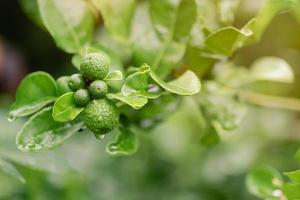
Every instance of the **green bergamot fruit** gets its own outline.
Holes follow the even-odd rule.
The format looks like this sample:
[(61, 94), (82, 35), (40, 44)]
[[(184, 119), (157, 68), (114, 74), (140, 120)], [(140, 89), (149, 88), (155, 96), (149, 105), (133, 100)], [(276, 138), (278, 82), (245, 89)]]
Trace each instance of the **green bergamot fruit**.
[(109, 71), (110, 61), (109, 57), (106, 54), (102, 53), (91, 53), (82, 59), (80, 66), (80, 70), (83, 76), (87, 79), (92, 81), (95, 80), (100, 80), (106, 77)]
[(117, 108), (112, 102), (107, 99), (97, 99), (99, 100), (94, 100), (89, 103), (85, 109), (83, 113), (84, 113), (83, 118), (84, 123), (88, 129), (89, 129), (95, 134), (96, 138), (101, 138), (102, 135), (107, 133), (113, 130), (119, 123), (119, 113)]
[(87, 89), (81, 89), (77, 90), (74, 94), (74, 103), (79, 106), (86, 106), (90, 101), (90, 97), (89, 93)]
[(71, 90), (74, 91), (78, 91), (76, 90), (80, 89), (84, 88), (86, 84), (85, 85), (85, 81), (82, 75), (80, 74), (73, 74), (70, 78), (69, 84), (68, 84)]
[(92, 82), (88, 88), (89, 92), (93, 98), (99, 99), (97, 98), (102, 98), (106, 95), (108, 91), (108, 87), (106, 83), (104, 81), (100, 80), (95, 80), (97, 81)]

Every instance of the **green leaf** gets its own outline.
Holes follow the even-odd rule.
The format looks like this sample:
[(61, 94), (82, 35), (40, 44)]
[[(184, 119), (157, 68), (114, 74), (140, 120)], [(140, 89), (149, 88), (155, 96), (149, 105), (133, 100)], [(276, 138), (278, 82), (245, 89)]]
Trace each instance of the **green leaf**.
[[(148, 14), (148, 10), (149, 6), (147, 1), (143, 1), (137, 8), (137, 11), (134, 18), (133, 24), (133, 28), (131, 40), (132, 44), (133, 56), (134, 65), (139, 66), (146, 62), (150, 64), (154, 67), (153, 70), (161, 77), (166, 77), (172, 70), (178, 66), (184, 55), (186, 45), (179, 42), (174, 41), (172, 37), (165, 41), (159, 40), (158, 36), (153, 28), (150, 17)], [(151, 41), (150, 43), (147, 41)]]
[(79, 107), (74, 104), (73, 95), (74, 97), (74, 92), (69, 92), (61, 96), (56, 100), (54, 105), (53, 107), (53, 111), (52, 115), (54, 120), (58, 122), (65, 122), (70, 121), (76, 118), (84, 109), (84, 107)]
[(198, 78), (192, 71), (188, 70), (182, 75), (176, 79), (169, 82), (165, 82), (158, 77), (152, 70), (150, 73), (150, 75), (154, 81), (160, 85), (161, 87), (170, 92), (181, 95), (191, 95), (195, 94), (199, 92), (201, 88), (201, 86), (200, 82)]
[(295, 154), (295, 158), (300, 164), (300, 150), (299, 148)]
[(83, 46), (91, 40), (94, 26), (94, 18), (92, 12), (88, 6), (86, 1), (82, 0), (38, 0), (39, 10), (44, 24), (51, 35), (54, 39), (58, 47), (65, 51), (69, 53), (79, 53)]
[(249, 26), (249, 27), (253, 33), (254, 34), (250, 37), (249, 37), (247, 42), (248, 44), (260, 40), (265, 30), (268, 26), (274, 17), (279, 13), (283, 11), (291, 9), (295, 7), (298, 1), (299, 0), (266, 0), (266, 2), (258, 14), (255, 18), (254, 23)]
[(122, 93), (113, 94), (109, 93), (111, 94), (107, 94), (107, 98), (112, 99), (116, 99), (121, 101), (127, 104), (133, 108), (135, 109), (139, 109), (143, 107), (148, 101), (148, 99), (143, 96), (137, 94), (136, 96), (135, 94), (124, 96), (126, 95), (120, 94)]
[(123, 79), (123, 75), (121, 71), (112, 71), (114, 72), (110, 72), (104, 79), (106, 81), (116, 81), (121, 80)]
[(300, 169), (295, 171), (283, 173), (289, 177), (289, 179), (298, 184), (300, 184)]
[(114, 156), (127, 156), (132, 155), (137, 152), (138, 146), (138, 141), (139, 143), (137, 136), (127, 128), (122, 127), (118, 130), (120, 130), (120, 133), (117, 138), (115, 142), (109, 143), (106, 148), (106, 151), (109, 155)]
[(268, 167), (260, 167), (252, 170), (250, 172), (247, 176), (246, 181), (247, 187), (250, 192), (255, 195), (262, 198), (270, 198), (274, 197), (273, 194), (274, 190), (278, 190), (280, 186), (282, 183), (282, 178), (279, 172), (272, 168)]
[(11, 176), (16, 178), (17, 179), (22, 183), (25, 183), (26, 182), (24, 178), (16, 168), (14, 165), (9, 162), (5, 160), (0, 158), (0, 170), (6, 173), (7, 174), (11, 175)]
[(34, 152), (46, 151), (47, 150), (55, 147), (61, 144), (70, 137), (77, 131), (82, 127), (82, 123), (73, 124), (67, 123), (60, 123), (53, 120), (52, 115), (52, 107), (49, 107), (42, 110), (31, 117), (29, 119), (25, 124), (18, 134), (16, 141), (18, 149), (25, 152), (29, 151)]
[(257, 60), (252, 64), (251, 69), (251, 75), (254, 80), (264, 80), (281, 82), (286, 83), (292, 83), (294, 80), (294, 75), (292, 70), (289, 64), (284, 60), (280, 58), (274, 57), (264, 57)]
[(57, 88), (55, 80), (47, 73), (43, 72), (35, 72), (26, 76), (21, 82), (17, 90), (16, 95), (16, 99), (10, 109), (9, 114), (9, 118), (13, 119), (19, 117), (27, 116), (36, 112), (48, 104), (52, 102), (56, 99), (57, 93)]
[(286, 197), (286, 199), (291, 200), (300, 200), (300, 185), (292, 184), (288, 183), (283, 185), (282, 190), (283, 192)]
[(162, 93), (161, 92), (157, 92), (153, 93), (155, 92), (141, 91), (137, 91), (139, 92), (134, 93), (134, 95), (147, 98), (148, 99), (155, 99), (161, 96)]
[(131, 30), (131, 23), (135, 8), (136, 0), (112, 0), (114, 1), (108, 0), (92, 0), (92, 2), (96, 5), (97, 9), (101, 12), (102, 17), (104, 18), (104, 22), (105, 26), (111, 34), (112, 36), (121, 41), (125, 40), (125, 42), (128, 38)]
[(145, 64), (138, 68), (137, 71), (128, 76), (125, 80), (125, 82), (122, 88), (122, 94), (124, 95), (128, 95), (132, 93), (134, 93), (138, 91), (146, 91), (148, 87), (148, 82), (150, 70), (151, 70), (149, 66)]
[(210, 72), (210, 70), (216, 62), (220, 60), (220, 57), (215, 56), (215, 54), (211, 54), (207, 53), (207, 51), (203, 49), (198, 47), (188, 46), (187, 51), (186, 49), (185, 59), (187, 64), (189, 68), (190, 69), (196, 73), (199, 78), (203, 77), (206, 73)]
[(197, 13), (196, 4), (194, 0), (175, 0), (177, 1), (169, 0), (150, 0), (150, 12), (153, 25), (160, 37), (164, 38), (173, 37), (175, 41), (179, 41), (186, 40), (189, 35), (194, 23), (196, 19)]
[(214, 53), (229, 56), (239, 47), (241, 47), (246, 39), (248, 37), (253, 33), (247, 29), (245, 29), (239, 30), (233, 27), (226, 27), (210, 34), (207, 38), (205, 42), (206, 45), (208, 49)]
[(19, 0), (20, 4), (23, 10), (30, 19), (41, 28), (45, 28), (42, 21), (39, 11), (37, 0)]

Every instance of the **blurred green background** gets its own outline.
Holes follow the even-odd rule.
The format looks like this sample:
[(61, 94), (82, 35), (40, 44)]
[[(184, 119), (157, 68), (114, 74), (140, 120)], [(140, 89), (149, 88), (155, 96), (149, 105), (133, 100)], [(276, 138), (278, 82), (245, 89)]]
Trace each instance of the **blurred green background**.
[[(32, 23), (23, 12), (17, 0), (0, 0), (0, 157), (15, 164), (25, 180), (25, 183), (4, 172), (0, 171), (0, 199), (73, 199), (138, 200), (142, 199), (149, 200), (157, 199), (174, 200), (253, 200), (257, 199), (248, 193), (245, 186), (245, 174), (255, 165), (269, 165), (282, 171), (289, 171), (300, 168), (293, 156), (299, 147), (300, 139), (299, 113), (289, 111), (264, 108), (249, 105), (249, 111), (240, 128), (232, 132), (223, 132), (221, 136), (222, 142), (212, 147), (204, 147), (199, 141), (201, 122), (200, 114), (196, 112), (198, 106), (190, 99), (186, 97), (180, 107), (167, 119), (153, 130), (146, 133), (140, 133), (140, 149), (135, 155), (129, 157), (115, 158), (108, 157), (104, 152), (105, 144), (112, 138), (112, 134), (100, 142), (94, 139), (93, 135), (83, 132), (77, 134), (67, 141), (65, 145), (44, 153), (23, 153), (17, 150), (15, 144), (15, 136), (22, 124), (22, 119), (12, 124), (7, 121), (7, 112), (17, 85), (21, 78), (29, 72), (39, 70), (50, 72), (55, 77), (65, 74), (70, 74), (75, 71), (70, 62), (70, 56), (57, 49), (49, 34)], [(241, 65), (249, 66), (255, 59), (264, 56), (276, 56), (284, 58), (292, 66), (296, 77), (295, 85), (262, 82), (253, 86), (255, 90), (263, 93), (295, 97), (300, 98), (300, 20), (288, 13), (282, 13), (273, 20), (264, 35), (261, 42), (247, 47), (240, 50), (235, 57), (235, 62)], [(240, 27), (247, 21), (256, 14), (262, 4), (260, 0), (244, 0), (237, 12), (235, 26)]]

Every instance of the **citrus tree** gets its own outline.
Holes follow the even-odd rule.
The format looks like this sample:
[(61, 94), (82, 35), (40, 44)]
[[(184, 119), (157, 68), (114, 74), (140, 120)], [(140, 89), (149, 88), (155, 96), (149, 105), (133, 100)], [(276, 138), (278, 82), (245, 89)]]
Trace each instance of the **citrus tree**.
[[(46, 72), (34, 72), (26, 76), (20, 84), (16, 93), (16, 98), (9, 111), (9, 121), (23, 116), (28, 120), (18, 133), (16, 140), (17, 148), (22, 151), (38, 152), (48, 150), (63, 144), (66, 140), (75, 134), (86, 129), (95, 135), (96, 139), (102, 140), (107, 134), (118, 132), (116, 139), (107, 144), (106, 151), (110, 156), (127, 156), (138, 152), (139, 136), (148, 132), (174, 112), (183, 101), (183, 96), (196, 104), (199, 112), (202, 117), (200, 133), (201, 145), (211, 146), (220, 142), (220, 133), (224, 131), (232, 131), (238, 128), (247, 112), (248, 104), (300, 111), (300, 102), (296, 99), (262, 94), (251, 91), (251, 84), (262, 81), (268, 81), (289, 84), (294, 81), (294, 75), (290, 66), (284, 59), (277, 57), (261, 57), (250, 66), (240, 66), (235, 62), (236, 54), (241, 48), (259, 42), (268, 25), (276, 15), (289, 12), (299, 19), (300, 3), (296, 0), (267, 0), (255, 17), (239, 27), (234, 25), (235, 14), (241, 0), (222, 0), (218, 1), (202, 0), (151, 0), (147, 1), (129, 0), (19, 0), (25, 12), (40, 28), (49, 32), (58, 48), (71, 55), (69, 66), (74, 67), (78, 73), (63, 76), (56, 79)], [(278, 172), (268, 166), (251, 171), (246, 181), (250, 192), (259, 197), (267, 199), (300, 199), (300, 171), (287, 173), (292, 182), (285, 183)]]

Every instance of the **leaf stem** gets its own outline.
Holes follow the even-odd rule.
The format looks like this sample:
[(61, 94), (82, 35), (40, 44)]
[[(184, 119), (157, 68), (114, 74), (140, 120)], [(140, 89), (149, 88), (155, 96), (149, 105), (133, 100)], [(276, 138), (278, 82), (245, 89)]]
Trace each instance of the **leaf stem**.
[(254, 92), (237, 90), (237, 95), (249, 103), (261, 106), (272, 108), (283, 109), (300, 112), (300, 99), (285, 97), (273, 96), (262, 94), (256, 93)]

